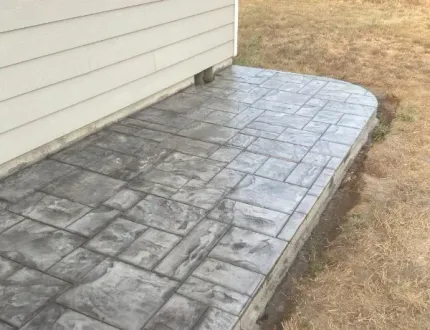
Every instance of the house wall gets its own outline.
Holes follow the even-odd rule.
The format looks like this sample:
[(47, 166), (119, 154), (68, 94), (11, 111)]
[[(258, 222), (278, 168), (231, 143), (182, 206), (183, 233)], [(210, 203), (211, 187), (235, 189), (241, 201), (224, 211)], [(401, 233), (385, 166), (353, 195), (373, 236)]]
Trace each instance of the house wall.
[[(174, 85), (183, 87), (191, 82), (190, 78), (200, 71), (231, 58), (235, 50), (235, 0), (90, 0), (1, 0), (0, 5), (0, 167), (9, 171), (19, 164), (17, 157), (28, 163), (32, 158), (25, 154), (61, 138), (67, 143), (67, 135), (103, 119), (103, 125), (119, 118), (137, 110), (142, 101), (155, 95), (159, 98), (173, 91)], [(87, 134), (101, 125), (94, 124), (82, 134)], [(45, 152), (37, 152), (40, 158)], [(47, 148), (46, 152), (52, 152), (52, 148)]]

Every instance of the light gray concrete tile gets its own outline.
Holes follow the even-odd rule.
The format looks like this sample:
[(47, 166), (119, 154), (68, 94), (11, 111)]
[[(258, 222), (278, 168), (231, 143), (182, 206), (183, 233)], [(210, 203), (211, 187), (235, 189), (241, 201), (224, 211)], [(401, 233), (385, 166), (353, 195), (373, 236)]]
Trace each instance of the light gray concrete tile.
[(321, 136), (320, 134), (291, 128), (287, 128), (283, 133), (279, 135), (278, 140), (304, 146), (311, 147), (315, 144), (315, 143)]
[(205, 312), (206, 312), (207, 306), (197, 301), (175, 294), (169, 300), (150, 320), (143, 330), (167, 330), (171, 329), (180, 330), (189, 330), (194, 329), (194, 326)]
[(278, 88), (278, 89), (282, 91), (293, 92), (299, 92), (305, 85), (306, 84), (302, 84), (290, 82), (285, 82), (285, 83)]
[(310, 118), (301, 116), (291, 115), (286, 113), (267, 111), (259, 116), (257, 120), (259, 122), (263, 122), (268, 124), (284, 126), (285, 127), (290, 127), (298, 129), (301, 129), (309, 123)]
[(201, 120), (203, 121), (215, 124), (222, 125), (223, 125), (236, 116), (236, 114), (222, 111), (215, 110), (211, 110), (211, 112), (204, 118)]
[(242, 134), (238, 133), (240, 134), (235, 135), (233, 138), (228, 141), (227, 145), (229, 145), (233, 147), (241, 148), (245, 148), (249, 146), (256, 138), (257, 137), (253, 136)]
[(346, 156), (350, 148), (350, 147), (346, 145), (333, 142), (325, 141), (318, 141), (311, 150), (311, 152), (342, 158)]
[(241, 129), (245, 128), (248, 124), (263, 113), (263, 110), (259, 109), (251, 108), (247, 108), (235, 117), (225, 123), (224, 125), (230, 127), (234, 128)]
[(13, 226), (18, 223), (24, 219), (22, 216), (12, 213), (6, 210), (0, 210), (0, 233)]
[(204, 181), (208, 181), (216, 175), (222, 168), (224, 164), (217, 161), (190, 155), (185, 154), (177, 152), (174, 152), (161, 162), (157, 167), (157, 169), (177, 175), (185, 176), (191, 179), (196, 178)]
[(288, 243), (281, 240), (248, 230), (232, 227), (223, 237), (210, 254), (210, 257), (218, 259), (249, 270), (263, 274), (268, 274)]
[(253, 129), (247, 128), (245, 128), (241, 130), (241, 132), (248, 135), (252, 135), (252, 136), (265, 138), (270, 139), (275, 139), (278, 137), (279, 133), (272, 133), (270, 132)]
[(254, 108), (270, 111), (275, 112), (279, 112), (283, 113), (292, 114), (296, 112), (300, 107), (300, 105), (289, 104), (278, 102), (269, 101), (265, 99), (261, 99), (254, 103), (252, 106)]
[(212, 220), (205, 219), (200, 222), (161, 262), (156, 268), (155, 270), (160, 273), (174, 278), (183, 280), (197, 267), (210, 251), (222, 235), (226, 232), (228, 225)]
[(288, 241), (291, 241), (294, 235), (297, 231), (300, 226), (303, 222), (305, 220), (306, 216), (305, 214), (294, 212), (291, 216), (278, 236), (278, 238)]
[(353, 94), (345, 101), (348, 103), (352, 103), (357, 104), (370, 106), (377, 107), (378, 103), (377, 98), (372, 95), (361, 95)]
[(229, 169), (224, 169), (219, 173), (209, 182), (209, 186), (213, 186), (215, 187), (222, 188), (226, 187), (229, 188), (233, 188), (236, 184), (240, 182), (245, 175), (245, 173), (244, 173)]
[(151, 228), (149, 228), (123, 252), (118, 257), (120, 259), (144, 268), (152, 269), (158, 261), (162, 259), (176, 244), (180, 241), (181, 237), (162, 231)]
[[(174, 134), (178, 132), (181, 128), (170, 126), (163, 125), (156, 123), (148, 122), (146, 128), (163, 132), (170, 133)], [(181, 125), (177, 125), (181, 127), (186, 126), (192, 122), (191, 120), (187, 120)], [(182, 120), (180, 116), (178, 120)]]
[(320, 154), (311, 152), (310, 152), (303, 158), (302, 162), (304, 163), (313, 165), (321, 167), (325, 167), (332, 157), (330, 156)]
[(273, 75), (272, 79), (274, 79), (287, 82), (300, 83), (305, 84), (309, 82), (313, 79), (312, 77), (299, 74), (292, 73), (286, 72), (279, 72), (274, 75)]
[(13, 261), (0, 257), (0, 280), (4, 279), (11, 275), (23, 266)]
[(330, 125), (325, 123), (320, 122), (310, 121), (303, 129), (304, 131), (308, 131), (321, 134), (325, 132)]
[(308, 95), (301, 94), (290, 92), (273, 90), (265, 95), (264, 99), (274, 102), (284, 103), (289, 104), (303, 106), (311, 97)]
[(137, 158), (128, 163), (122, 168), (110, 175), (111, 176), (117, 179), (124, 180), (131, 180), (137, 177), (139, 174), (147, 172), (151, 169), (158, 163), (170, 154), (172, 150), (163, 149), (159, 148), (155, 148), (143, 153), (140, 153)]
[(170, 133), (144, 128), (143, 128), (133, 134), (135, 135), (145, 139), (160, 142), (164, 141), (164, 140), (172, 137), (172, 134)]
[(172, 233), (180, 235), (185, 235), (190, 232), (193, 227), (204, 217), (205, 211), (200, 208), (195, 207), (154, 196), (149, 195), (126, 213), (126, 217), (136, 222), (171, 232)]
[(128, 186), (132, 189), (141, 191), (150, 194), (166, 198), (168, 198), (178, 191), (176, 190), (178, 189), (171, 187), (152, 182), (145, 180), (143, 177), (139, 176), (131, 181)]
[(320, 107), (324, 107), (328, 102), (328, 100), (326, 100), (315, 98), (311, 98), (306, 104), (306, 105), (311, 106)]
[(348, 114), (344, 114), (337, 124), (338, 125), (343, 126), (360, 129), (364, 128), (368, 121), (368, 117), (359, 116)]
[(184, 185), (185, 183), (189, 181), (189, 177), (183, 175), (175, 174), (171, 172), (168, 172), (156, 169), (153, 170), (131, 181), (131, 185), (138, 185), (141, 179), (171, 187), (178, 189)]
[[(172, 111), (167, 111), (159, 109), (147, 108), (142, 111), (138, 112), (139, 113), (133, 115), (134, 118), (145, 121), (155, 124), (172, 127), (180, 129), (184, 128), (193, 122), (192, 119), (181, 116), (176, 112)], [(149, 125), (145, 128), (151, 129), (155, 129), (155, 127)], [(166, 130), (156, 129), (162, 131)]]
[(327, 83), (326, 81), (318, 80), (313, 80), (308, 83), (301, 89), (298, 91), (299, 93), (313, 95), (317, 93), (320, 89), (324, 87)]
[(209, 258), (206, 258), (198, 268), (193, 272), (193, 276), (210, 282), (218, 284), (235, 291), (250, 296), (252, 296), (255, 291), (264, 279), (263, 275), (250, 271), (244, 268), (239, 267), (217, 260)]
[(211, 97), (203, 103), (204, 107), (216, 110), (238, 114), (239, 113), (246, 109), (249, 105), (244, 103), (232, 101), (214, 97)]
[(82, 170), (77, 170), (67, 175), (43, 188), (44, 192), (74, 201), (89, 206), (94, 207), (108, 199), (116, 193), (120, 188), (126, 184), (125, 182), (102, 175)]
[(127, 117), (119, 122), (122, 126), (128, 126), (140, 128), (144, 128), (144, 127), (148, 126), (149, 123), (147, 122), (132, 118)]
[(280, 181), (285, 181), (285, 180), (293, 170), (296, 167), (297, 163), (292, 162), (274, 158), (269, 158), (265, 163), (265, 164), (260, 167), (256, 174), (257, 175)]
[(84, 242), (83, 238), (67, 232), (30, 220), (25, 220), (2, 233), (0, 236), (0, 254), (6, 257), (28, 266), (42, 270), (46, 270)]
[(175, 194), (170, 198), (173, 200), (185, 203), (201, 208), (208, 210), (210, 209), (229, 192), (229, 188), (221, 187), (215, 187), (203, 181), (193, 179), (186, 184)]
[(286, 213), (291, 213), (299, 203), (306, 193), (306, 189), (304, 188), (281, 182), (272, 180), (250, 175), (247, 175), (231, 193), (228, 198), (229, 198), (265, 208)]
[[(205, 121), (204, 119), (211, 113), (216, 110), (200, 106), (198, 107), (196, 107), (190, 110), (186, 113), (184, 115), (185, 117), (201, 121)], [(234, 116), (236, 114), (230, 114)], [(229, 114), (225, 112), (223, 113)]]
[(324, 108), (324, 110), (335, 112), (338, 112), (347, 114), (351, 114), (361, 116), (368, 117), (372, 116), (373, 113), (376, 112), (376, 107), (372, 106), (368, 106), (356, 104), (347, 103), (330, 101), (327, 104)]
[(161, 148), (177, 150), (185, 153), (205, 157), (207, 157), (215, 151), (219, 146), (216, 144), (200, 141), (183, 137), (176, 136), (162, 142), (160, 145)]
[(24, 325), (33, 315), (42, 306), (66, 288), (68, 284), (65, 282), (35, 270), (24, 268), (18, 271), (0, 283), (0, 318), (5, 321), (17, 327)]
[(67, 230), (78, 234), (87, 237), (93, 236), (95, 234), (102, 228), (108, 224), (112, 220), (120, 214), (120, 211), (112, 209), (106, 206), (99, 206), (78, 220), (67, 227)]
[(0, 201), (0, 210), (2, 210), (8, 208), (9, 204), (8, 202), (1, 200)]
[(205, 314), (198, 325), (193, 330), (232, 330), (236, 323), (238, 319), (238, 317), (229, 313), (220, 310), (212, 307), (210, 307)]
[(128, 209), (135, 205), (136, 203), (142, 199), (145, 195), (136, 191), (128, 189), (121, 189), (120, 191), (105, 202), (104, 204), (113, 208), (116, 209), (123, 211)]
[(279, 89), (283, 84), (284, 86), (285, 82), (279, 80), (275, 80), (270, 78), (263, 83), (259, 86), (266, 88), (273, 89)]
[(314, 184), (318, 186), (325, 187), (330, 184), (332, 178), (335, 172), (334, 170), (325, 168), (327, 169), (325, 169), (323, 170), (317, 179)]
[(331, 125), (323, 135), (322, 134), (321, 140), (335, 142), (339, 143), (344, 144), (352, 145), (356, 140), (360, 134), (361, 130), (353, 128), (344, 127), (344, 126)]
[(253, 129), (265, 131), (275, 133), (282, 133), (285, 129), (285, 127), (271, 124), (260, 122), (255, 121), (247, 126), (247, 128), (251, 128)]
[(158, 109), (174, 111), (180, 113), (185, 113), (194, 107), (201, 106), (204, 101), (207, 100), (207, 97), (199, 95), (194, 95), (179, 93), (164, 99), (164, 100), (153, 105), (154, 108)]
[(48, 273), (69, 282), (76, 282), (78, 281), (101, 262), (105, 259), (105, 257), (88, 250), (82, 248), (78, 248), (57, 263), (48, 270)]
[(132, 156), (137, 156), (143, 152), (147, 152), (152, 149), (156, 148), (158, 144), (154, 141), (143, 139), (139, 137), (112, 132), (106, 136), (101, 138), (96, 142), (96, 146), (112, 150)]
[(314, 196), (309, 194), (305, 196), (297, 208), (296, 211), (297, 212), (305, 214), (308, 214), (314, 206), (318, 198), (318, 196)]
[(25, 216), (57, 227), (64, 228), (83, 216), (91, 210), (89, 207), (64, 199), (38, 192), (22, 200), (18, 203), (11, 206), (10, 209), (11, 211)]
[(9, 325), (4, 322), (3, 323), (0, 319), (0, 330), (15, 330), (16, 328)]
[(229, 95), (226, 96), (227, 99), (234, 101), (243, 102), (243, 103), (252, 104), (268, 93), (270, 89), (260, 87), (256, 87), (249, 92), (237, 91), (235, 91)]
[(338, 122), (342, 116), (342, 113), (329, 111), (321, 110), (313, 119), (313, 121), (325, 123), (330, 124), (334, 124)]
[(308, 194), (309, 195), (315, 196), (318, 197), (322, 194), (325, 188), (325, 187), (320, 186), (313, 184), (311, 188), (309, 189)]
[(147, 227), (137, 223), (120, 218), (115, 220), (93, 238), (85, 244), (85, 248), (108, 255), (113, 256), (117, 255), (130, 245), (135, 240), (147, 229)]
[(222, 144), (226, 142), (234, 136), (238, 131), (234, 129), (218, 125), (210, 124), (209, 123), (195, 122), (184, 129), (178, 132), (178, 134), (186, 137), (207, 142), (214, 143)]
[(313, 118), (322, 108), (323, 107), (305, 105), (303, 106), (294, 114), (298, 115)]
[(274, 140), (270, 140), (262, 138), (258, 138), (248, 149), (250, 151), (276, 157), (283, 158), (290, 161), (297, 162), (301, 160), (309, 150), (307, 147)]
[(84, 315), (71, 310), (67, 309), (55, 304), (53, 304), (46, 307), (21, 329), (26, 330), (58, 329), (80, 329), (103, 330), (113, 330), (118, 329)]
[(322, 167), (304, 163), (299, 163), (286, 180), (286, 182), (304, 187), (311, 187), (313, 183), (317, 178), (323, 169)]
[(327, 168), (336, 170), (341, 164), (343, 161), (343, 159), (341, 158), (335, 157), (331, 157), (331, 158), (327, 165), (326, 166)]
[(320, 90), (315, 96), (316, 98), (334, 101), (343, 102), (347, 100), (350, 96), (351, 94), (347, 92), (341, 91), (334, 91), (324, 90)]
[(244, 172), (250, 173), (254, 173), (268, 158), (265, 156), (260, 155), (245, 151), (244, 151), (239, 155), (227, 166), (228, 168)]
[(250, 297), (219, 285), (205, 281), (195, 277), (191, 276), (187, 280), (178, 290), (178, 293), (201, 302), (210, 306), (218, 308), (222, 310), (227, 311), (236, 315), (239, 315), (242, 310), (245, 306), (249, 298)]
[(268, 235), (272, 236), (276, 236), (283, 226), (288, 218), (288, 216), (284, 213), (278, 212), (247, 204), (232, 200), (227, 199), (224, 200), (211, 211), (208, 217), (225, 223), (248, 229)]
[(351, 94), (362, 95), (366, 94), (367, 90), (360, 86), (342, 82), (328, 82), (326, 86), (321, 90), (324, 92), (335, 92), (337, 91), (350, 93)]
[(221, 147), (210, 156), (209, 158), (219, 161), (224, 162), (229, 162), (233, 160), (241, 151), (240, 149), (229, 147)]
[(124, 134), (133, 135), (141, 129), (139, 127), (124, 125), (117, 124), (113, 124), (107, 127), (106, 126), (106, 130), (112, 131)]
[(141, 329), (150, 318), (165, 302), (166, 298), (170, 296), (177, 287), (177, 282), (144, 270), (133, 267), (117, 261), (105, 260), (88, 274), (84, 278), (83, 282), (76, 285), (61, 295), (57, 300), (60, 303), (82, 313), (126, 330), (136, 330)]
[(0, 182), (0, 198), (13, 203), (26, 196), (32, 193), (36, 190), (53, 181), (76, 169), (75, 167), (52, 160), (43, 160), (8, 177)]

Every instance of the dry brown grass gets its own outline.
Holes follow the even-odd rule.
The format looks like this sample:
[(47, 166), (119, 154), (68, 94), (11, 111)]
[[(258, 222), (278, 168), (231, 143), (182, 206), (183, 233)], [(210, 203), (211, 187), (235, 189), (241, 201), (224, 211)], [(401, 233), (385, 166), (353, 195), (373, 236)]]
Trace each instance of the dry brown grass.
[(374, 143), (366, 159), (361, 185), (361, 200), (346, 217), (341, 233), (324, 255), (324, 266), (315, 276), (302, 279), (298, 284), (301, 294), (297, 298), (297, 311), (284, 322), (284, 330), (303, 329), (430, 329), (430, 68), (430, 2), (425, 0), (384, 1), (301, 0), (241, 0), (240, 36), (238, 64), (335, 77), (364, 85), (379, 95), (389, 95), (383, 99), (400, 101), (396, 116), (390, 127), (386, 121), (376, 134), (380, 141)]

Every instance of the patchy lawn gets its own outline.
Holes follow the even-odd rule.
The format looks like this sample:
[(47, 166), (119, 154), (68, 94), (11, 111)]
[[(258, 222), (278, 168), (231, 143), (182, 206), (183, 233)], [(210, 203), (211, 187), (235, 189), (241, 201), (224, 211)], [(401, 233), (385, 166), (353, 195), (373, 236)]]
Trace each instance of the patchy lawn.
[(374, 141), (365, 159), (356, 185), (358, 197), (353, 205), (341, 215), (342, 219), (332, 219), (340, 224), (339, 233), (328, 245), (318, 260), (318, 267), (307, 273), (295, 284), (298, 290), (294, 311), (285, 316), (283, 330), (302, 329), (430, 329), (430, 13), (430, 2), (423, 0), (396, 1), (286, 0), (241, 0), (240, 31), (238, 64), (334, 77), (363, 85), (379, 96), (381, 103), (381, 122), (374, 133)]

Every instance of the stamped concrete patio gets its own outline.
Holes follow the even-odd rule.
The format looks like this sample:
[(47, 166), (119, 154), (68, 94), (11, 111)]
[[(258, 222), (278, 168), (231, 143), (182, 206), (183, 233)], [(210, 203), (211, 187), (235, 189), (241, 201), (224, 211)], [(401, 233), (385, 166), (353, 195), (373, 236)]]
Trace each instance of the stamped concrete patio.
[(296, 254), (317, 222), (318, 217), (375, 123), (377, 102), (374, 96), (361, 87), (331, 79), (251, 68), (234, 66), (219, 73), (214, 82), (200, 87), (194, 86), (137, 113), (0, 182), (0, 329), (203, 329), (208, 330), (251, 329)]

